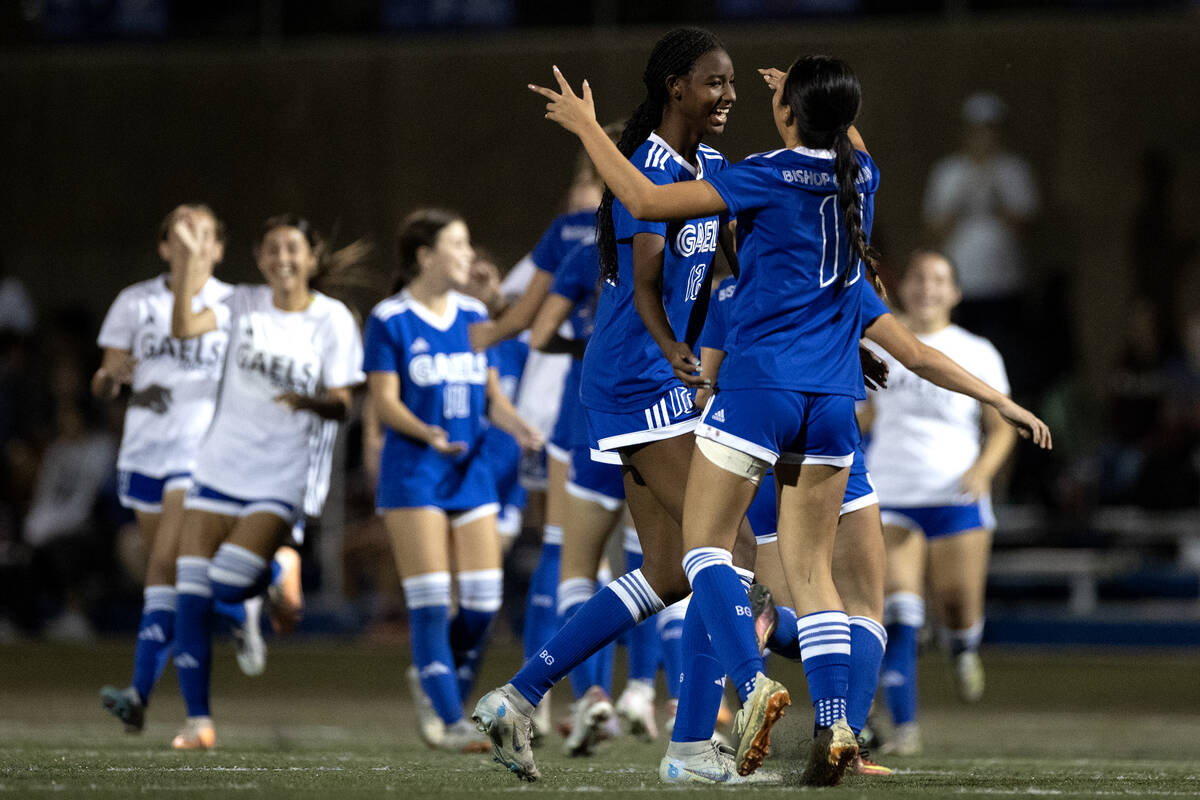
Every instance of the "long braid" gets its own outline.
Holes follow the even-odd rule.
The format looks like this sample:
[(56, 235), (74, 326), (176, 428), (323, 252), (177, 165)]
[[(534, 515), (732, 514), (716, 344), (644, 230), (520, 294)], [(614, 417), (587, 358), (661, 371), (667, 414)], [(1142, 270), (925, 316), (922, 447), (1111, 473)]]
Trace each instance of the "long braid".
[(869, 244), (863, 225), (860, 200), (856, 187), (860, 164), (848, 133), (861, 105), (861, 87), (851, 68), (843, 61), (825, 56), (806, 56), (797, 60), (789, 70), (785, 82), (784, 95), (791, 110), (801, 140), (810, 148), (834, 150), (839, 203), (852, 250), (865, 264), (872, 283), (883, 298), (886, 292), (878, 272), (879, 255)]
[[(661, 123), (663, 112), (668, 100), (666, 81), (672, 75), (687, 75), (700, 57), (715, 49), (724, 49), (720, 41), (712, 32), (696, 28), (678, 28), (664, 35), (653, 48), (643, 75), (646, 97), (633, 112), (624, 127), (617, 145), (623, 156), (630, 157)], [(613, 194), (606, 188), (597, 215), (597, 246), (600, 254), (602, 280), (616, 284), (619, 271), (615, 230), (612, 218)]]

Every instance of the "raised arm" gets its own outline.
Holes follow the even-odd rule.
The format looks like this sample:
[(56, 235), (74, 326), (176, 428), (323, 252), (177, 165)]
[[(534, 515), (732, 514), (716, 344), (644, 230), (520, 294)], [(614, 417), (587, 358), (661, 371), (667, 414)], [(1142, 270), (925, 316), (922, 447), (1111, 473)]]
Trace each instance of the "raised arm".
[(525, 290), (517, 300), (503, 311), (497, 319), (478, 322), (470, 326), (469, 333), (473, 350), (484, 351), (497, 343), (515, 336), (532, 325), (552, 285), (553, 274), (541, 269), (535, 269)]
[(546, 118), (551, 119), (579, 137), (602, 179), (633, 216), (639, 219), (664, 221), (714, 215), (729, 210), (718, 192), (706, 181), (687, 181), (661, 186), (653, 184), (621, 153), (596, 120), (591, 89), (587, 81), (583, 82), (583, 97), (577, 97), (558, 68), (554, 66), (554, 74), (562, 93), (531, 84), (527, 87), (548, 100)]
[(174, 298), (171, 329), (172, 335), (177, 338), (193, 338), (215, 330), (219, 327), (214, 309), (206, 307), (198, 311), (193, 310), (192, 299), (203, 288), (202, 271), (198, 266), (205, 248), (211, 246), (211, 242), (205, 241), (197, 230), (190, 215), (180, 213), (170, 235), (180, 245), (184, 255), (171, 258), (171, 287)]
[(993, 408), (1025, 438), (1031, 438), (1040, 448), (1051, 449), (1052, 443), (1049, 429), (1039, 418), (967, 371), (942, 352), (922, 343), (890, 313), (881, 316), (865, 330), (866, 338), (877, 343), (907, 368), (922, 378), (943, 388), (969, 396)]
[(559, 328), (569, 315), (573, 306), (572, 301), (560, 294), (550, 293), (546, 297), (533, 321), (530, 331), (530, 347), (536, 350), (548, 352)]

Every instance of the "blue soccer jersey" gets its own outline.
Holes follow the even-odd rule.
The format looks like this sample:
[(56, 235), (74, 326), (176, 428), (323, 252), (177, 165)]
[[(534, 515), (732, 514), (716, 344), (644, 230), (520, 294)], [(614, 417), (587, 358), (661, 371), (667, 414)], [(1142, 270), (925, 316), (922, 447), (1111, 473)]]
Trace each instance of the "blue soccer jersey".
[(730, 312), (736, 292), (736, 277), (728, 276), (719, 284), (710, 301), (706, 319), (698, 343), (699, 347), (725, 351), (726, 347), (725, 341), (728, 332)]
[(486, 429), (486, 385), (489, 366), (494, 366), (494, 350), (485, 355), (472, 351), (468, 335), (469, 325), (487, 319), (486, 309), (479, 301), (451, 291), (445, 312), (439, 316), (417, 301), (405, 290), (381, 302), (373, 309), (366, 326), (364, 349), (364, 372), (395, 372), (400, 378), (400, 399), (422, 422), (444, 428), (450, 441), (466, 443), (466, 454), (450, 457), (437, 453), (427, 444), (387, 428), (380, 470), (379, 507), (437, 506), (449, 510), (464, 509), (495, 501), (494, 483), (487, 492), (475, 485), (492, 482), (486, 468), (480, 477), (468, 465), (485, 461), (476, 457)]
[[(839, 206), (833, 152), (799, 148), (750, 156), (739, 164), (706, 177), (737, 218), (741, 285), (735, 297), (727, 351), (738, 356), (722, 369), (720, 380), (724, 388), (753, 389), (773, 388), (803, 392), (860, 396), (862, 391), (861, 367), (856, 350), (861, 327), (862, 294), (849, 288), (866, 278), (860, 258), (853, 254)], [(868, 155), (858, 151), (859, 169), (855, 183), (860, 195), (864, 230), (869, 234), (873, 220), (874, 196), (879, 184), (878, 169)]]
[[(695, 300), (704, 288), (707, 271), (718, 245), (718, 232), (724, 218), (715, 216), (668, 223), (636, 220), (618, 200), (613, 201), (612, 213), (618, 252), (618, 282), (602, 284), (596, 315), (596, 326), (585, 357), (581, 395), (585, 407), (612, 412), (640, 409), (656, 401), (679, 381), (637, 313), (633, 298), (632, 240), (635, 234), (646, 233), (662, 236), (665, 242), (662, 282), (662, 300), (674, 334), (683, 340)], [(695, 164), (689, 164), (656, 134), (651, 134), (630, 159), (649, 180), (661, 185), (708, 177), (721, 171), (727, 165), (724, 157), (716, 149), (700, 144)]]
[(580, 244), (595, 241), (595, 222), (596, 212), (592, 210), (585, 210), (560, 215), (552, 221), (532, 252), (530, 258), (538, 269), (554, 274), (569, 254)]

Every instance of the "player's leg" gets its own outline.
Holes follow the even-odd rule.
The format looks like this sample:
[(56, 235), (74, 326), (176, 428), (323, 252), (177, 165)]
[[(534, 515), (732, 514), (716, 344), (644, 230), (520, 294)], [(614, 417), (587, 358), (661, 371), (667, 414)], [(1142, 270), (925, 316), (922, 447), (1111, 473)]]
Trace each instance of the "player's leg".
[(984, 690), (984, 675), (978, 652), (983, 632), (987, 568), (992, 538), (992, 532), (985, 528), (974, 528), (960, 533), (932, 538), (928, 543), (928, 586), (929, 598), (945, 628), (943, 635), (950, 652), (960, 696), (965, 702), (975, 702), (981, 698)]
[[(627, 682), (616, 704), (617, 713), (626, 723), (631, 734), (645, 741), (654, 741), (658, 734), (657, 723), (655, 719), (655, 680), (660, 657), (659, 636), (657, 618), (641, 622), (629, 632), (626, 646), (627, 664)], [(627, 512), (622, 532), (622, 547), (625, 558), (625, 571), (630, 572), (641, 567), (643, 559), (640, 542), (631, 518)], [(666, 609), (657, 616), (662, 616)]]
[(916, 673), (918, 640), (925, 618), (924, 590), (925, 586), (926, 542), (925, 534), (911, 517), (894, 510), (884, 510), (883, 527), (887, 563), (885, 583), (884, 618), (888, 644), (884, 657), (880, 679), (895, 728), (895, 733), (882, 749), (900, 755), (914, 754), (920, 749), (917, 709), (918, 690)]
[(210, 576), (210, 566), (220, 544), (229, 536), (238, 520), (235, 510), (223, 513), (188, 507), (184, 513), (180, 532), (179, 555), (176, 562), (176, 588), (177, 598), (174, 663), (187, 714), (185, 726), (174, 739), (173, 746), (178, 749), (209, 749), (215, 745), (209, 699), (211, 668), (211, 611), (213, 599), (213, 588)]
[(503, 595), (503, 581), (501, 545), (496, 514), (491, 505), (454, 515), (451, 519), (451, 537), (458, 594), (458, 610), (450, 624), (450, 639), (459, 685), (459, 693), (464, 703), (472, 690), (490, 626), (502, 603)]

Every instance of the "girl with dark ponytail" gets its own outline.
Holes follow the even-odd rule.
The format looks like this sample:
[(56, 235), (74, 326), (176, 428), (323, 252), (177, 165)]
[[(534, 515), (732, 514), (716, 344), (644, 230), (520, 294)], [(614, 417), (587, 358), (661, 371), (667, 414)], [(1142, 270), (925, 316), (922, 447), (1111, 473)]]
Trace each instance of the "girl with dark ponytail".
[[(690, 588), (679, 561), (684, 484), (693, 447), (691, 434), (700, 419), (693, 392), (707, 380), (692, 349), (707, 305), (710, 267), (719, 243), (732, 262), (732, 239), (722, 215), (708, 212), (671, 223), (641, 221), (617, 198), (607, 192), (595, 217), (601, 288), (592, 335), (583, 358), (579, 395), (585, 409), (592, 459), (622, 466), (625, 492), (643, 553), (643, 565), (594, 595), (548, 642), (543, 643), (509, 685), (490, 693), (476, 706), (475, 720), (491, 734), (498, 758), (520, 777), (533, 781), (539, 773), (521, 740), (532, 723), (527, 716), (554, 683), (589, 655), (641, 621), (689, 595)], [(610, 150), (631, 170), (655, 184), (694, 184), (727, 166), (724, 157), (701, 139), (723, 131), (735, 98), (732, 62), (717, 38), (707, 31), (686, 27), (666, 33), (653, 47), (643, 77), (647, 93)], [(733, 765), (709, 741), (720, 700), (719, 682), (724, 673), (697, 618), (691, 628), (678, 616), (673, 623), (682, 625), (683, 651), (692, 659), (669, 672), (685, 674), (671, 745), (659, 771), (664, 780), (718, 782), (733, 777)], [(610, 711), (602, 692), (587, 692), (582, 700), (594, 705), (576, 709), (576, 720), (601, 721)], [(752, 555), (752, 534), (747, 526), (748, 552)], [(678, 648), (664, 659), (681, 659)]]
[[(559, 91), (530, 86), (549, 100), (546, 116), (579, 136), (610, 189), (638, 220), (667, 220), (728, 213), (736, 216), (741, 270), (720, 390), (707, 405), (696, 435), (697, 456), (691, 459), (683, 518), (684, 566), (694, 591), (692, 601), (745, 705), (735, 724), (738, 768), (744, 774), (761, 765), (771, 725), (790, 701), (785, 689), (762, 674), (753, 616), (730, 560), (738, 528), (768, 465), (775, 465), (779, 511), (777, 543), (798, 616), (797, 631), (816, 718), (815, 740), (803, 782), (814, 785), (835, 785), (857, 754), (857, 743), (845, 717), (852, 630), (831, 575), (832, 546), (858, 432), (854, 414), (855, 399), (864, 395), (858, 351), (866, 277), (874, 278), (875, 258), (868, 245), (879, 173), (854, 125), (862, 89), (850, 66), (834, 58), (814, 56), (798, 59), (787, 72), (761, 70), (773, 93), (772, 112), (785, 149), (755, 155), (703, 180), (656, 187), (598, 132), (587, 81), (579, 98), (556, 68)], [(1049, 436), (1037, 419), (1017, 407), (1008, 421), (1044, 445)]]

